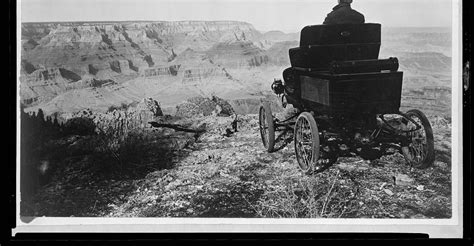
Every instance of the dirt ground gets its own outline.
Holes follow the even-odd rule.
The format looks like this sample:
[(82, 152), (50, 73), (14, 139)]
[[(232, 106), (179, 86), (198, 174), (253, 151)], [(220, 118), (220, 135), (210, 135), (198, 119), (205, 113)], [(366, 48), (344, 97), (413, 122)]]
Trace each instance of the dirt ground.
[[(88, 154), (78, 154), (63, 160), (51, 181), (40, 189), (34, 197), (23, 203), (22, 214), (27, 216), (148, 217), (192, 217), (327, 218), (450, 218), (452, 207), (451, 194), (451, 144), (450, 125), (442, 122), (434, 124), (436, 159), (432, 167), (421, 170), (409, 167), (401, 154), (387, 155), (375, 164), (357, 157), (339, 158), (336, 163), (322, 173), (305, 175), (298, 167), (290, 134), (278, 142), (280, 150), (268, 154), (263, 147), (258, 130), (258, 115), (241, 116), (239, 131), (228, 137), (221, 135), (232, 121), (231, 117), (209, 117), (198, 120), (206, 125), (208, 131), (196, 139), (192, 133), (182, 134), (181, 142), (174, 151), (162, 152), (153, 157), (147, 172), (137, 175), (110, 176), (96, 175), (90, 166), (91, 158)], [(153, 168), (154, 162), (169, 162), (166, 168)], [(68, 149), (75, 145), (66, 141), (63, 147)]]

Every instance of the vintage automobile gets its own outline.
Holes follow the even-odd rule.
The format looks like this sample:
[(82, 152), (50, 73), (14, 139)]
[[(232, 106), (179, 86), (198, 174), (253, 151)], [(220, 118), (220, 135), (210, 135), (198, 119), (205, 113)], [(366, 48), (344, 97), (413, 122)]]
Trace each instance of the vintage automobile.
[(376, 23), (354, 24), (314, 25), (305, 27), (301, 30), (300, 47), (289, 49), (289, 54), (291, 66), (283, 71), (283, 81), (275, 80), (270, 88), (280, 97), (284, 109), (290, 103), (298, 112), (287, 119), (281, 120), (274, 116), (268, 102), (264, 102), (259, 111), (260, 132), (264, 147), (270, 152), (275, 151), (275, 132), (291, 129), (293, 133), (293, 138), (296, 156), (300, 168), (306, 173), (321, 172), (335, 162), (338, 157), (358, 155), (365, 159), (376, 160), (384, 155), (393, 154), (397, 151), (401, 152), (409, 164), (417, 168), (428, 168), (434, 161), (434, 144), (432, 128), (426, 116), (419, 110), (413, 109), (404, 113), (400, 112), (403, 72), (399, 70), (398, 58), (378, 59), (381, 42), (381, 25)]

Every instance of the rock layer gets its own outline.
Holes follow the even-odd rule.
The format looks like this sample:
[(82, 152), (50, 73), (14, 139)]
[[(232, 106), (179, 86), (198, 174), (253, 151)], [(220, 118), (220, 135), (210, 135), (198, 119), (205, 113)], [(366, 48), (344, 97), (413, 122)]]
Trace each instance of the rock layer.
[[(67, 91), (114, 84), (121, 84), (125, 90), (117, 101), (101, 91), (97, 91), (83, 98), (94, 97), (94, 101), (103, 101), (99, 104), (119, 104), (125, 102), (136, 101), (136, 95), (142, 88), (127, 87), (135, 83), (124, 83), (142, 77), (162, 81), (170, 81), (170, 77), (177, 77), (185, 87), (173, 85), (181, 90), (189, 90), (185, 94), (208, 96), (213, 93), (222, 96), (227, 95), (236, 86), (234, 76), (228, 72), (228, 68), (249, 68), (267, 65), (271, 59), (260, 47), (263, 41), (267, 46), (275, 42), (263, 40), (264, 35), (256, 30), (250, 23), (234, 21), (214, 21), (140, 22), (75, 22), (53, 23), (22, 23), (22, 37), (21, 96), (23, 104), (27, 106), (38, 106), (49, 103), (55, 97), (64, 95)], [(56, 99), (55, 108), (48, 111), (55, 111), (59, 108), (69, 108), (58, 104), (62, 99)], [(148, 90), (144, 97), (161, 92)], [(75, 95), (90, 93), (90, 90), (83, 90)], [(240, 91), (249, 94), (250, 92), (238, 85)], [(73, 87), (70, 82), (79, 82)], [(84, 102), (76, 102), (78, 106)]]

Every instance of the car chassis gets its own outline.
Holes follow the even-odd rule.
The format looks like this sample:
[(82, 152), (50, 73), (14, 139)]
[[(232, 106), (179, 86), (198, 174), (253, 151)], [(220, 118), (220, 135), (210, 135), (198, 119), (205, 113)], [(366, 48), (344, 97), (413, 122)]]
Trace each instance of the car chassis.
[[(326, 33), (330, 36), (334, 29), (338, 29), (328, 43), (290, 49), (290, 59), (292, 66), (283, 72), (284, 82), (276, 79), (272, 85), (272, 91), (281, 98), (283, 109), (290, 103), (298, 112), (282, 121), (273, 115), (269, 102), (264, 102), (259, 111), (259, 127), (263, 145), (269, 153), (275, 151), (275, 132), (292, 130), (296, 158), (301, 169), (308, 174), (322, 171), (337, 161), (338, 157), (352, 156), (357, 155), (365, 159), (373, 161), (383, 156), (401, 152), (409, 164), (417, 168), (427, 168), (434, 163), (434, 141), (432, 128), (426, 116), (420, 110), (412, 109), (404, 113), (399, 110), (401, 98), (402, 72), (398, 71), (398, 59), (392, 57), (388, 59), (378, 59), (378, 46), (372, 45), (374, 40), (369, 40), (370, 46), (346, 38), (352, 34), (357, 37), (357, 32), (374, 33), (380, 37), (380, 24), (364, 24), (360, 25), (306, 26), (301, 33), (301, 44), (313, 38), (315, 32)], [(335, 50), (343, 50), (342, 57), (334, 57)], [(343, 35), (343, 44), (333, 45), (331, 41), (339, 41)], [(316, 40), (325, 36), (321, 33)], [(351, 50), (346, 47), (357, 47)], [(364, 50), (365, 46), (370, 47)]]

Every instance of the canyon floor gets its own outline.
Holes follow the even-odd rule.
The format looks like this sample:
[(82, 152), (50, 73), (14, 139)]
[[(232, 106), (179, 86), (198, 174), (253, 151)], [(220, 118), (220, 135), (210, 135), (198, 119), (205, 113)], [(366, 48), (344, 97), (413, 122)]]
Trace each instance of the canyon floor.
[[(191, 133), (176, 132), (170, 129), (150, 130), (147, 134), (159, 136), (136, 146), (141, 146), (136, 155), (146, 154), (146, 161), (132, 164), (146, 168), (131, 168), (121, 172), (118, 163), (108, 172), (95, 170), (101, 160), (84, 151), (86, 146), (92, 146), (89, 136), (70, 136), (52, 142), (57, 151), (74, 154), (56, 159), (59, 164), (50, 182), (39, 189), (33, 197), (22, 201), (21, 216), (100, 217), (209, 217), (290, 218), (450, 218), (452, 206), (450, 144), (450, 125), (434, 124), (436, 159), (433, 166), (423, 170), (411, 168), (400, 154), (383, 157), (378, 163), (371, 163), (358, 157), (342, 158), (322, 173), (306, 175), (298, 169), (291, 134), (285, 134), (277, 144), (278, 151), (269, 153), (264, 150), (258, 130), (258, 115), (240, 116), (239, 131), (227, 137), (222, 135), (232, 122), (232, 117), (210, 116), (193, 120), (206, 125), (207, 131), (198, 137)], [(172, 146), (164, 151), (163, 145)]]

